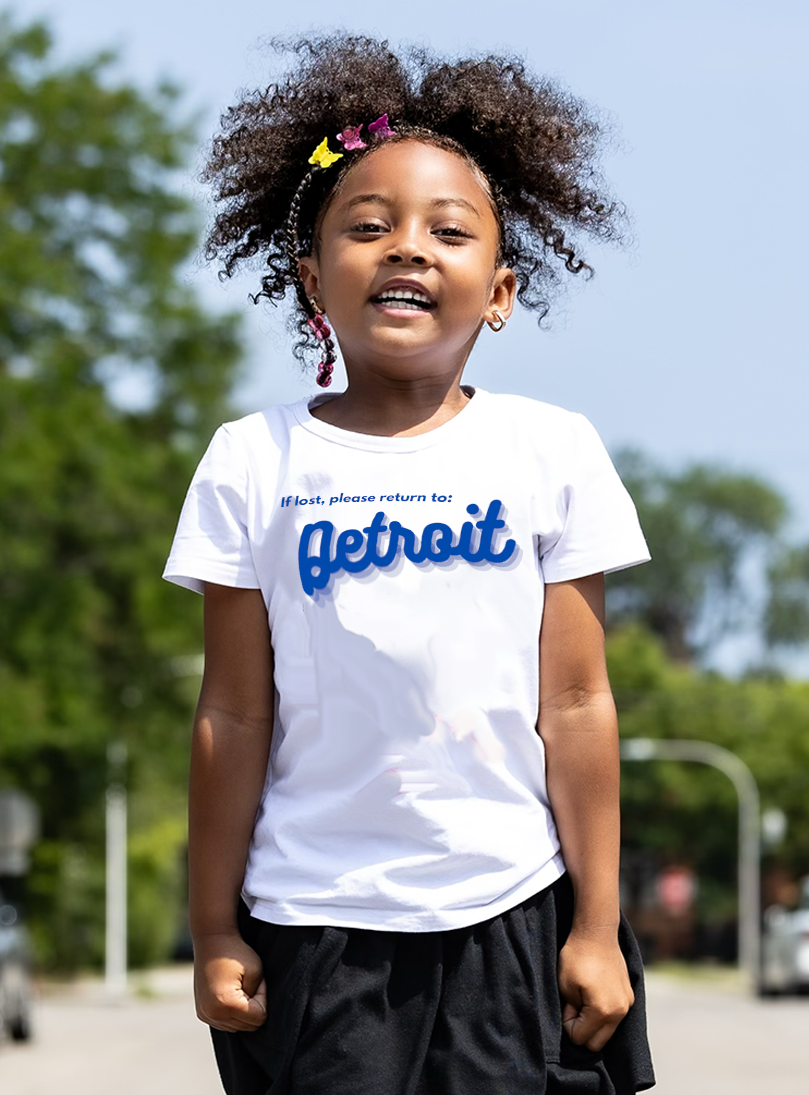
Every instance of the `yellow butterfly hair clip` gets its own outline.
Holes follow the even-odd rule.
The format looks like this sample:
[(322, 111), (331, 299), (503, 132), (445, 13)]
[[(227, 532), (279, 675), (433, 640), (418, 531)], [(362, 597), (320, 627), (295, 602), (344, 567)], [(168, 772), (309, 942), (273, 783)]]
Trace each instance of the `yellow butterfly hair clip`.
[(310, 157), (308, 162), (313, 165), (322, 169), (328, 168), (339, 159), (343, 157), (343, 153), (336, 153), (331, 151), (328, 147), (328, 138), (324, 138)]

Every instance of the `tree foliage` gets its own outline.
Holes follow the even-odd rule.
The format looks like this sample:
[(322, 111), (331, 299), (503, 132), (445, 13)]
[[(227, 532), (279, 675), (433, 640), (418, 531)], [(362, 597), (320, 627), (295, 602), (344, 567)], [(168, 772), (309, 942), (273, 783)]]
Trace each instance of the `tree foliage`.
[(806, 593), (809, 586), (809, 545), (793, 546), (787, 544), (770, 564), (768, 576), (772, 592), (766, 610), (764, 620), (765, 634), (771, 644), (784, 643), (795, 644), (803, 642), (809, 634), (809, 598)]
[[(7, 17), (0, 24), (0, 462), (0, 782), (15, 783), (32, 793), (43, 811), (44, 829), (31, 882), (32, 917), (47, 961), (65, 964), (98, 955), (103, 904), (94, 899), (100, 886), (107, 743), (128, 741), (135, 840), (141, 864), (145, 854), (137, 829), (154, 828), (162, 811), (181, 817), (190, 683), (172, 671), (173, 658), (199, 648), (199, 606), (161, 582), (160, 575), (189, 475), (214, 426), (227, 416), (227, 398), (240, 348), (234, 317), (206, 314), (183, 272), (198, 245), (198, 217), (176, 184), (193, 139), (191, 126), (177, 120), (178, 95), (166, 86), (147, 94), (116, 80), (110, 55), (62, 66), (54, 60), (50, 33), (40, 24), (18, 29)], [(123, 381), (137, 394), (136, 410), (114, 397)], [(155, 840), (166, 862), (165, 833)]]
[[(789, 821), (784, 841), (767, 855), (796, 875), (809, 874), (809, 683), (762, 676), (735, 681), (669, 660), (661, 641), (635, 625), (614, 632), (607, 645), (610, 676), (619, 711), (622, 737), (693, 739), (712, 742), (731, 750), (747, 764), (758, 783), (763, 809), (779, 808)], [(695, 868), (700, 879), (702, 917), (727, 920), (735, 917), (738, 826), (738, 802), (732, 783), (720, 772), (703, 764), (655, 760), (647, 762), (627, 761), (622, 767), (623, 844), (628, 853), (642, 853), (658, 865), (685, 863)]]
[(769, 646), (805, 642), (809, 636), (809, 548), (795, 548), (784, 538), (789, 509), (781, 493), (758, 477), (698, 463), (678, 473), (669, 472), (637, 452), (628, 451), (618, 455), (617, 466), (636, 504), (654, 564), (620, 572), (610, 577), (610, 616), (615, 622), (640, 621), (662, 640), (671, 658), (685, 660), (704, 654), (738, 627), (754, 628)]

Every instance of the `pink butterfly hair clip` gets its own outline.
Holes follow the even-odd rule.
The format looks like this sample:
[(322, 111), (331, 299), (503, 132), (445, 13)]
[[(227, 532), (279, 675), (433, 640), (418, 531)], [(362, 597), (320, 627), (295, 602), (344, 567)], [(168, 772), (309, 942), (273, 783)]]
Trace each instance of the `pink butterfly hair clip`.
[(341, 142), (344, 148), (348, 151), (359, 150), (367, 147), (367, 144), (360, 138), (360, 132), (363, 127), (362, 124), (356, 127), (346, 126), (342, 132), (337, 135), (337, 140)]
[(368, 126), (368, 131), (376, 138), (386, 138), (394, 135), (395, 131), (389, 127), (388, 120), (388, 114), (386, 112)]
[[(366, 148), (367, 144), (360, 135), (363, 125), (354, 126), (345, 126), (342, 132), (337, 135), (337, 139), (343, 146), (346, 151), (360, 150)], [(389, 126), (388, 115), (387, 112), (367, 126), (369, 135), (375, 139), (382, 139), (392, 136), (396, 132)]]

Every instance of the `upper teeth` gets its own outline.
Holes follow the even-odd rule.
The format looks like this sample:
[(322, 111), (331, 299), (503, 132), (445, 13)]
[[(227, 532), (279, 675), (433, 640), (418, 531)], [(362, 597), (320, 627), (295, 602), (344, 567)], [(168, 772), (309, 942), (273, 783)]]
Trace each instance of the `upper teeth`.
[(391, 290), (385, 291), (378, 299), (382, 301), (389, 300), (411, 300), (430, 305), (432, 302), (429, 297), (419, 291), (411, 289), (398, 288)]

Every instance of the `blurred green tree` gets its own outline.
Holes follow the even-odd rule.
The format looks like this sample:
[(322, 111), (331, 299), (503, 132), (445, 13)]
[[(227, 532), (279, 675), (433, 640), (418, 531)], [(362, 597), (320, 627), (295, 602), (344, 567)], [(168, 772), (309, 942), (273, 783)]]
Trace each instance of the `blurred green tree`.
[(766, 638), (773, 644), (802, 643), (809, 634), (809, 598), (806, 593), (809, 586), (809, 545), (796, 546), (785, 546), (771, 562), (768, 575), (772, 591), (766, 610), (764, 621)]
[(758, 477), (704, 464), (691, 465), (679, 473), (669, 472), (635, 450), (617, 455), (616, 464), (635, 502), (655, 564), (616, 573), (609, 580), (610, 618), (615, 624), (638, 620), (663, 642), (670, 657), (684, 661), (703, 655), (739, 627), (755, 630), (768, 647), (802, 643), (809, 639), (809, 548), (795, 548), (785, 540), (788, 504), (777, 490)]
[[(178, 120), (178, 91), (165, 85), (147, 94), (116, 80), (112, 55), (100, 55), (77, 64), (57, 63), (45, 25), (20, 26), (0, 17), (0, 545), (0, 780), (30, 790), (43, 810), (44, 829), (31, 882), (31, 911), (43, 960), (62, 966), (99, 957), (103, 908), (97, 900), (102, 850), (106, 747), (113, 738), (128, 741), (134, 826), (149, 831), (167, 811), (181, 812), (191, 682), (171, 670), (177, 655), (198, 650), (200, 615), (193, 598), (178, 597), (159, 577), (190, 473), (214, 427), (224, 419), (241, 345), (234, 316), (207, 314), (183, 273), (198, 244), (197, 215), (177, 184), (193, 141), (192, 125)], [(160, 831), (155, 861), (169, 863), (165, 831)], [(147, 853), (142, 840), (136, 843), (141, 866)], [(119, 398), (125, 384), (132, 398)]]
[[(789, 820), (784, 840), (766, 854), (765, 865), (776, 861), (797, 876), (809, 873), (809, 691), (809, 683), (770, 676), (733, 680), (669, 659), (661, 640), (635, 624), (613, 631), (608, 640), (608, 661), (623, 737), (677, 738), (710, 741), (731, 750), (749, 766), (760, 788), (763, 809), (778, 807)], [(700, 877), (699, 915), (703, 924), (726, 922), (735, 918), (738, 826), (738, 801), (732, 783), (716, 769), (696, 763), (653, 761), (647, 763), (627, 762), (622, 767), (622, 826), (624, 851), (661, 867), (671, 863), (688, 863)]]

